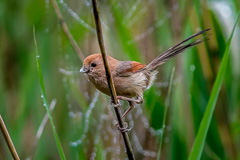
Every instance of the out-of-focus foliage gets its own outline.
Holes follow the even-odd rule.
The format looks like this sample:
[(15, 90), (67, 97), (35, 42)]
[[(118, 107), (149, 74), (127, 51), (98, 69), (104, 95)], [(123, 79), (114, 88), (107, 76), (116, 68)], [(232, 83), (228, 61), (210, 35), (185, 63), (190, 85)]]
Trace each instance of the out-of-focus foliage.
[(189, 156), (189, 160), (200, 160), (201, 156), (202, 156), (203, 148), (205, 144), (206, 138), (208, 131), (212, 118), (215, 108), (217, 101), (222, 85), (223, 81), (226, 71), (229, 58), (229, 51), (232, 40), (232, 38), (240, 16), (240, 12), (239, 12), (235, 22), (230, 36), (227, 42), (226, 47), (223, 58), (218, 71), (216, 79), (214, 83), (213, 87), (207, 106), (199, 128), (197, 134), (192, 150)]
[[(58, 100), (56, 106), (52, 113), (54, 123), (65, 154), (67, 159), (95, 159), (99, 160), (110, 159), (122, 159), (126, 158), (120, 133), (116, 130), (114, 113), (108, 97), (98, 92), (84, 76), (78, 72), (82, 64), (62, 30), (50, 0), (30, 0), (14, 1), (0, 0), (0, 112), (6, 124), (21, 159), (25, 159), (30, 156), (34, 159), (56, 159), (60, 158), (51, 128), (48, 122), (35, 148), (34, 146), (36, 132), (46, 112), (41, 96), (40, 82), (38, 78), (32, 29), (35, 25), (41, 64), (48, 102), (54, 99)], [(205, 43), (191, 49), (160, 67), (158, 76), (154, 84), (144, 95), (144, 103), (133, 110), (125, 120), (134, 128), (128, 133), (137, 159), (155, 160), (157, 156), (165, 106), (171, 70), (175, 66), (175, 72), (166, 123), (161, 155), (161, 159), (187, 159), (190, 152), (211, 93), (212, 88), (222, 60), (227, 40), (233, 27), (234, 21), (240, 8), (240, 0), (207, 0), (199, 1), (181, 0), (177, 1), (139, 0), (122, 1), (112, 0), (102, 0), (98, 2), (103, 25), (103, 30), (106, 48), (109, 55), (121, 60), (133, 60), (147, 63), (173, 45), (196, 32), (208, 28), (212, 28), (211, 35)], [(240, 29), (238, 24), (230, 48), (230, 57), (222, 87), (208, 133), (202, 156), (202, 160), (209, 160), (240, 159), (240, 53), (239, 49), (240, 39)], [(65, 20), (74, 38), (82, 50), (85, 56), (99, 51), (92, 12), (91, 0), (57, 0)], [(2, 136), (0, 136), (0, 159), (10, 159), (11, 155)], [(122, 111), (127, 109), (127, 103), (123, 103)]]

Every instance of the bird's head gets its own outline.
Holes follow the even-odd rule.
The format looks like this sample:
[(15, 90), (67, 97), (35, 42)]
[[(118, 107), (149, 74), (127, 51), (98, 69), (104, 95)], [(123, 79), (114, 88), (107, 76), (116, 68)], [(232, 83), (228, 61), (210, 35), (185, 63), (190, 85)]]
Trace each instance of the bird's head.
[(80, 72), (84, 73), (85, 74), (91, 74), (97, 71), (104, 69), (102, 58), (101, 54), (95, 54), (91, 55), (85, 58), (83, 64), (82, 69), (81, 67)]
[[(81, 67), (80, 72), (84, 73), (85, 75), (89, 77), (90, 76), (105, 76), (105, 71), (103, 62), (101, 54), (94, 54), (90, 55), (84, 59), (82, 69)], [(108, 61), (110, 69), (113, 71), (118, 63), (119, 62), (115, 59), (109, 56), (107, 56)]]

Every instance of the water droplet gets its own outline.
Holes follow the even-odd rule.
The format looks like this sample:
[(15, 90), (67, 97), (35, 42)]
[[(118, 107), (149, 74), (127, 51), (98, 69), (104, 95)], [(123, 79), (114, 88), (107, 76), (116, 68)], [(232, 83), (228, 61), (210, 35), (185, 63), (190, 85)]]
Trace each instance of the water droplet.
[(173, 6), (173, 10), (175, 11), (179, 8), (179, 4), (177, 3), (176, 2)]
[(77, 115), (78, 117), (82, 117), (82, 113), (80, 112), (78, 112)]
[(67, 82), (67, 78), (65, 76), (63, 79), (63, 83), (66, 83)]
[(145, 157), (149, 157), (149, 153), (147, 152), (145, 152), (143, 153)]
[[(59, 3), (63, 5), (63, 6), (70, 15), (79, 23), (85, 28), (93, 33), (96, 33), (95, 29), (84, 21), (83, 19), (79, 17), (77, 13), (76, 13), (69, 7), (68, 6), (63, 0), (60, 0)], [(89, 3), (90, 5), (92, 4), (90, 3)]]
[(42, 98), (45, 96), (41, 95), (41, 99)]
[(166, 129), (168, 131), (172, 130), (171, 129), (171, 126), (169, 124)]
[(91, 154), (90, 160), (95, 160), (96, 154), (95, 152)]
[(162, 129), (158, 129), (156, 132), (157, 135), (161, 135), (163, 132), (163, 130)]
[(190, 67), (190, 71), (193, 71), (191, 72), (195, 71), (195, 65), (191, 65)]
[(39, 54), (38, 56), (37, 54), (36, 58), (40, 58)]
[(74, 118), (76, 118), (76, 116), (73, 112), (69, 112), (69, 117)]
[(86, 0), (85, 4), (88, 8), (89, 7), (91, 6), (91, 2), (87, 1)]
[(78, 143), (77, 145), (77, 142), (70, 142), (70, 145), (74, 147), (77, 147)]
[(65, 59), (69, 59), (69, 55), (66, 54), (65, 57)]

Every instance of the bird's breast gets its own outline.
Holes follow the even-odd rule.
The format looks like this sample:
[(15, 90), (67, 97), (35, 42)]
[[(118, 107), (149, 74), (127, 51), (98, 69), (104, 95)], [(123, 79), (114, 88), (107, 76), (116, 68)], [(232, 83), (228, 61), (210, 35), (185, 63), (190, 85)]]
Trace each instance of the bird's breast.
[[(137, 72), (129, 76), (124, 76), (124, 77), (113, 75), (113, 79), (115, 88), (118, 96), (132, 97), (136, 97), (137, 96), (142, 95), (145, 90), (150, 87), (152, 83), (155, 78), (157, 72), (148, 73), (144, 72)], [(96, 88), (105, 94), (106, 94), (110, 96), (110, 92), (106, 77), (104, 74), (104, 76), (102, 75), (87, 75), (88, 79), (93, 83)]]
[(105, 94), (110, 96), (110, 92), (109, 88), (105, 74), (101, 75), (95, 75), (97, 74), (90, 75), (88, 74), (87, 76), (88, 78), (94, 85), (97, 89)]

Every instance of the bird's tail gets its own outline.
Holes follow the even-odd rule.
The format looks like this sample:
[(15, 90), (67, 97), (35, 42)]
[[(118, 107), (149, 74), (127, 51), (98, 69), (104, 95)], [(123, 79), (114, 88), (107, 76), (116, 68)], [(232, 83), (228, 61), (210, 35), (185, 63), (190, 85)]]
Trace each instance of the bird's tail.
[(184, 40), (173, 47), (170, 48), (162, 54), (157, 57), (149, 63), (146, 67), (147, 70), (153, 71), (157, 69), (160, 65), (164, 63), (168, 60), (183, 52), (184, 51), (189, 48), (199, 44), (203, 42), (204, 41), (206, 36), (204, 36), (190, 43), (186, 44), (185, 43), (194, 38), (205, 33), (210, 30), (210, 28), (205, 30), (204, 30), (197, 33)]

